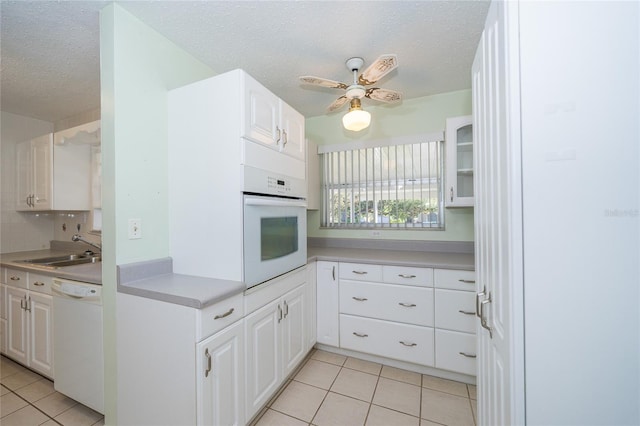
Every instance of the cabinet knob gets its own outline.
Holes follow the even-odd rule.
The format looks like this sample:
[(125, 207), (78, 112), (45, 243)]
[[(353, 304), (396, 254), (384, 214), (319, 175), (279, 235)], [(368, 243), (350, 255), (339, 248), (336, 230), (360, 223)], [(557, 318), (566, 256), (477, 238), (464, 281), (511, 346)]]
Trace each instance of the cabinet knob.
[(10, 280), (15, 281), (19, 281), (20, 279), (20, 277), (16, 276), (12, 276), (11, 275)]
[(368, 334), (353, 332), (353, 336), (354, 334), (355, 336), (363, 338), (368, 337)]
[(464, 352), (459, 352), (459, 354), (465, 357), (470, 358), (476, 358), (476, 355), (474, 354), (468, 354)]
[(418, 305), (411, 303), (398, 302), (400, 303), (397, 303), (401, 306), (410, 308), (415, 307)]
[(363, 298), (355, 297), (356, 296), (352, 297), (352, 299), (360, 302), (369, 300), (367, 298)]
[(367, 272), (365, 271), (359, 271), (353, 270), (352, 272), (356, 274), (361, 275), (367, 274)]
[(417, 346), (417, 344), (412, 342), (413, 343), (408, 343), (403, 341), (399, 341), (399, 343), (405, 346), (409, 347), (413, 347)]
[(399, 277), (406, 278), (416, 278), (416, 275), (408, 274), (398, 274)]
[(33, 284), (36, 286), (44, 286), (45, 284), (44, 282), (36, 281)]

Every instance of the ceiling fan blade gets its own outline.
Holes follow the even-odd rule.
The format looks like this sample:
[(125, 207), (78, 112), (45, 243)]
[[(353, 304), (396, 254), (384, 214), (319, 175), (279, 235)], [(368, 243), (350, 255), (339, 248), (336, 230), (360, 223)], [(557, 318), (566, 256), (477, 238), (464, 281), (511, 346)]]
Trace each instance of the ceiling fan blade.
[(369, 85), (374, 83), (386, 75), (398, 66), (397, 56), (393, 54), (389, 54), (385, 55), (382, 55), (363, 72), (359, 79), (359, 84), (364, 85)]
[(369, 88), (366, 92), (365, 97), (378, 101), (389, 103), (401, 102), (402, 98), (402, 93), (392, 90), (377, 88)]
[(306, 84), (310, 84), (330, 88), (347, 89), (347, 85), (343, 83), (335, 81), (314, 76), (299, 76), (300, 81)]
[(337, 99), (328, 107), (328, 111), (331, 112), (335, 111), (341, 108), (344, 104), (348, 102), (348, 98), (345, 94)]

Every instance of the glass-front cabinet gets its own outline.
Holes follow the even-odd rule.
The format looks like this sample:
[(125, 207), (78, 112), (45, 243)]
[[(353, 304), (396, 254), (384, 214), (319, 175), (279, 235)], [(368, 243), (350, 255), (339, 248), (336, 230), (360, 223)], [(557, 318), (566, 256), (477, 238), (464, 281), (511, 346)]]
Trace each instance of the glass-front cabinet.
[(473, 144), (472, 115), (467, 116), (455, 117), (446, 120), (446, 170), (445, 203), (446, 207), (473, 207), (474, 203), (473, 170), (473, 157), (474, 153)]

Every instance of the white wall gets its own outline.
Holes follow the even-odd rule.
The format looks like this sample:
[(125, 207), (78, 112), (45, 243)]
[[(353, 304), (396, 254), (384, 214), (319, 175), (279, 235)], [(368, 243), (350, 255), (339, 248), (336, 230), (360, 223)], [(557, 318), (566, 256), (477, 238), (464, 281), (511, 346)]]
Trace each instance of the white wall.
[(16, 144), (20, 142), (34, 138), (53, 131), (54, 125), (52, 123), (6, 112), (1, 112), (0, 120), (1, 168), (0, 176), (1, 180), (0, 235), (0, 252), (4, 253), (48, 248), (54, 235), (53, 230), (54, 216), (50, 213), (20, 213), (15, 211), (16, 205)]
[[(341, 120), (346, 110), (341, 113), (308, 118), (306, 122), (306, 137), (320, 145), (337, 144), (360, 140), (378, 140), (388, 138), (441, 132), (445, 130), (446, 118), (471, 114), (471, 90), (461, 90), (452, 92), (406, 100), (399, 106), (376, 105), (372, 102), (363, 107), (372, 114), (372, 122), (369, 128), (359, 132), (348, 131), (343, 128)], [(458, 208), (456, 209), (445, 209), (445, 230), (404, 230), (382, 229), (375, 238), (386, 239), (446, 241), (473, 241), (473, 208)], [(308, 237), (343, 238), (374, 238), (371, 230), (324, 229), (320, 227), (321, 211), (308, 211)]]
[[(167, 130), (167, 94), (169, 90), (214, 75), (211, 69), (195, 59), (116, 4), (110, 4), (101, 11), (101, 89), (103, 231), (103, 294), (105, 357), (105, 420), (107, 424), (122, 424), (126, 422), (126, 414), (135, 408), (135, 401), (144, 395), (129, 395), (126, 389), (118, 388), (118, 372), (117, 329), (127, 325), (117, 322), (116, 289), (116, 265), (169, 256), (169, 242), (167, 180), (168, 151)], [(142, 239), (128, 240), (127, 225), (130, 218), (141, 219)]]
[(640, 424), (640, 173), (639, 169), (640, 139), (640, 2), (520, 2), (523, 191), (525, 273), (524, 278), (525, 324), (526, 420), (531, 425)]

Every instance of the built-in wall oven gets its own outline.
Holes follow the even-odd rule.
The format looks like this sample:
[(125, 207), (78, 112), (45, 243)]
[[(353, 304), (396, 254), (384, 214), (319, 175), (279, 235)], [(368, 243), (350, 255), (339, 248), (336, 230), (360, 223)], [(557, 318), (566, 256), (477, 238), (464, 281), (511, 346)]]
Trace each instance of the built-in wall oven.
[(243, 234), (244, 260), (244, 280), (248, 288), (290, 271), (305, 264), (307, 260), (306, 239), (306, 201), (302, 199), (296, 199), (250, 194), (245, 194), (243, 198), (244, 208), (244, 230)]

